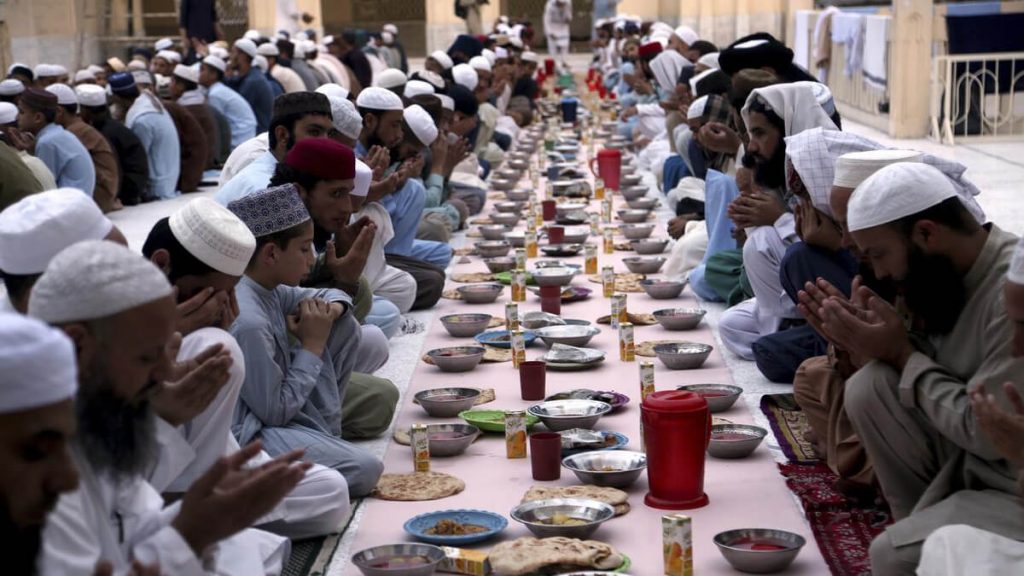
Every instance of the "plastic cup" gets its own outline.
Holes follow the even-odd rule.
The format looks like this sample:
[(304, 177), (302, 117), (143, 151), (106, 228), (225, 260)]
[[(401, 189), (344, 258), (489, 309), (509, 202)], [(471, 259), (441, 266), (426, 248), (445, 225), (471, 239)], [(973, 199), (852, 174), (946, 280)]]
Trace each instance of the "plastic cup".
[(543, 312), (556, 315), (560, 315), (561, 297), (562, 286), (541, 286), (540, 290), (541, 308)]
[(551, 481), (560, 479), (561, 465), (561, 435), (554, 432), (539, 432), (529, 436), (532, 474), (534, 480), (543, 481)]
[(565, 231), (564, 227), (558, 226), (552, 226), (547, 228), (548, 239), (550, 244), (563, 244), (565, 237)]
[(545, 396), (546, 370), (546, 363), (542, 361), (525, 361), (520, 363), (519, 369), (521, 389), (521, 399), (530, 401), (543, 400)]
[(556, 208), (556, 204), (555, 200), (545, 200), (541, 202), (542, 210), (542, 217), (544, 221), (551, 221), (555, 219), (557, 213)]

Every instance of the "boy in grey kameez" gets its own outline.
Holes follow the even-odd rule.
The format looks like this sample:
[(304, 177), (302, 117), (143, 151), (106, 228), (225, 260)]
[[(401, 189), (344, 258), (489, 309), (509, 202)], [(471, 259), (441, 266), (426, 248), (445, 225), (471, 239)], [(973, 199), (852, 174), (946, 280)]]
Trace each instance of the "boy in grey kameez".
[(272, 456), (303, 446), (310, 461), (339, 470), (348, 483), (350, 495), (358, 498), (372, 491), (384, 465), (369, 453), (341, 439), (342, 423), (341, 408), (359, 344), (360, 328), (351, 313), (352, 301), (344, 291), (333, 289), (306, 289), (297, 287), (312, 263), (313, 224), (295, 186), (288, 185), (271, 188), (230, 203), (228, 207), (246, 223), (257, 239), (257, 250), (236, 290), (240, 314), (231, 329), (246, 359), (246, 378), (234, 416), (233, 431), (241, 444), (259, 438)]

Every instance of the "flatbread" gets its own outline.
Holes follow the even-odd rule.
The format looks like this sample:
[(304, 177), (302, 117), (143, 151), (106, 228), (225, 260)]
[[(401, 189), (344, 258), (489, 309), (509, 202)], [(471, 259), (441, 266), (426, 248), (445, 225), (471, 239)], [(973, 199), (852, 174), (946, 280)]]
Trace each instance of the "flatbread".
[(455, 248), (453, 251), (454, 255), (461, 256), (477, 255), (477, 251), (475, 247), (469, 246), (463, 246), (465, 247)]
[(533, 573), (544, 568), (560, 566), (568, 566), (599, 570), (613, 570), (623, 565), (624, 557), (608, 544), (591, 540), (581, 540), (563, 537), (555, 537), (540, 539), (527, 537), (499, 543), (488, 552), (488, 559), (495, 576), (520, 576)]
[(683, 341), (675, 340), (655, 340), (653, 341), (646, 341), (636, 344), (635, 349), (635, 353), (637, 356), (650, 357), (657, 357), (654, 348), (655, 346), (663, 344), (678, 344), (683, 343)]
[(458, 300), (462, 300), (462, 295), (456, 290), (458, 289), (447, 289), (442, 292), (442, 297), (447, 299)]
[[(647, 314), (643, 313), (639, 314), (628, 313), (627, 316), (629, 322), (636, 326), (645, 326), (657, 324), (656, 318), (651, 314)], [(597, 318), (596, 323), (601, 324), (610, 324), (610, 314)]]
[(461, 480), (448, 474), (436, 472), (415, 472), (406, 474), (383, 474), (371, 495), (383, 500), (404, 501), (422, 501), (439, 499), (461, 493), (465, 488), (465, 483)]
[[(615, 290), (618, 292), (628, 292), (635, 293), (644, 291), (640, 282), (646, 279), (646, 275), (633, 273), (615, 273)], [(600, 274), (588, 276), (588, 281), (598, 284), (603, 284)]]
[(491, 272), (472, 272), (470, 273), (466, 273), (452, 274), (451, 280), (458, 283), (478, 283), (495, 281), (496, 277)]
[(466, 238), (483, 238), (482, 232), (477, 228), (472, 228), (466, 231)]
[[(512, 353), (511, 349), (503, 349), (484, 345), (485, 351), (484, 355), (481, 361), (487, 363), (495, 363), (512, 362)], [(423, 362), (429, 365), (436, 365), (430, 355), (424, 354), (421, 358)]]
[(520, 502), (527, 502), (557, 498), (580, 498), (601, 501), (614, 507), (616, 516), (620, 516), (629, 512), (628, 494), (620, 489), (590, 485), (558, 486), (551, 486), (535, 485), (530, 488)]

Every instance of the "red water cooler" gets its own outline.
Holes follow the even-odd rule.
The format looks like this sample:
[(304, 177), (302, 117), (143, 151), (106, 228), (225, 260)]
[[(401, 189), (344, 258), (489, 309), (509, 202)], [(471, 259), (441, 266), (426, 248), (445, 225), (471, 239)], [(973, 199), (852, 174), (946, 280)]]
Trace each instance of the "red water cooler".
[(647, 454), (649, 491), (645, 498), (645, 504), (654, 508), (676, 510), (699, 508), (708, 504), (708, 498), (703, 489), (705, 461), (705, 451), (710, 440), (711, 428), (711, 419), (706, 400), (697, 393), (685, 391), (668, 390), (651, 393), (643, 401), (641, 407), (644, 440)]

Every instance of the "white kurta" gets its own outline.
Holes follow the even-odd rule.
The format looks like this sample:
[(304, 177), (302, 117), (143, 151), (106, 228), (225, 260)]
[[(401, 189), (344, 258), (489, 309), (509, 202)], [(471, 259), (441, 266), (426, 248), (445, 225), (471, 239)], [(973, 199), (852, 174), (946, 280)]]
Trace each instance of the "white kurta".
[(409, 312), (415, 299), (416, 289), (415, 279), (408, 273), (388, 265), (385, 258), (384, 247), (394, 236), (394, 229), (389, 213), (380, 203), (373, 202), (364, 204), (359, 212), (353, 215), (353, 222), (365, 216), (377, 225), (377, 233), (370, 251), (363, 273), (375, 295), (387, 299), (397, 306), (402, 313)]
[(957, 576), (967, 574), (990, 575), (1012, 574), (1019, 573), (1024, 565), (1024, 543), (1001, 536), (997, 534), (966, 525), (959, 524), (945, 526), (934, 531), (925, 541), (917, 574), (921, 576)]

